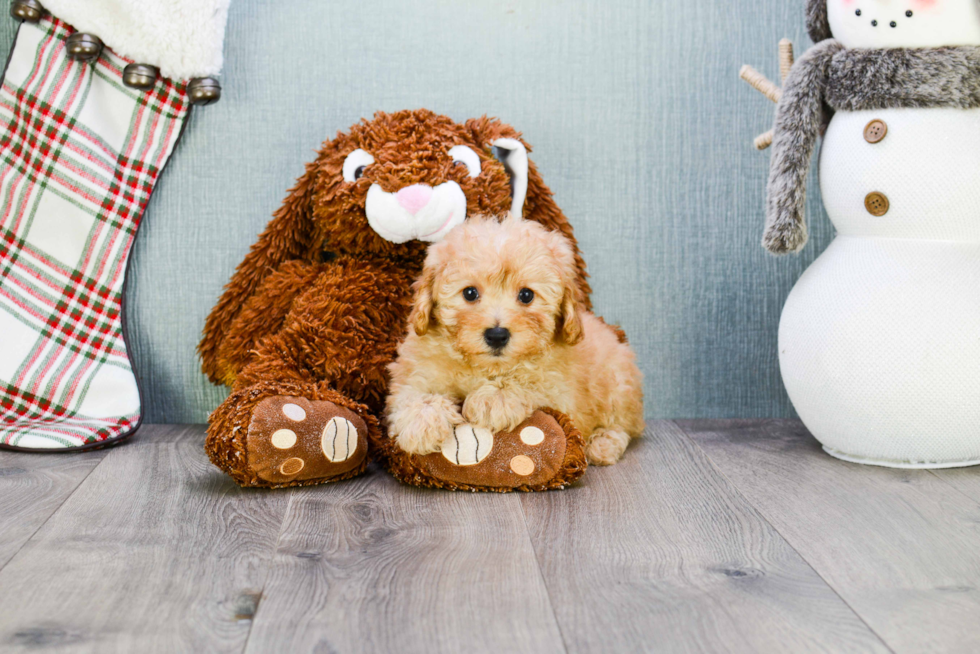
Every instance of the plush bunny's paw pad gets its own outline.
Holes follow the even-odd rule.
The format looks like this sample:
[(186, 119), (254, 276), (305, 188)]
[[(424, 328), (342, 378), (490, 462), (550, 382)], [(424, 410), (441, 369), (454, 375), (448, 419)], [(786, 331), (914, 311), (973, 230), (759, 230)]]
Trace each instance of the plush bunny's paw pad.
[(277, 484), (295, 482), (326, 481), (352, 471), (363, 464), (367, 455), (367, 427), (363, 420), (353, 412), (328, 401), (311, 401), (300, 397), (274, 396), (260, 401), (253, 411), (247, 438), (247, 452), (249, 468), (260, 479)]
[(446, 460), (458, 466), (469, 466), (479, 464), (492, 452), (494, 439), (493, 435), (489, 430), (466, 424), (453, 426), (453, 437), (446, 440), (443, 444), (441, 454)]
[(420, 468), (427, 474), (450, 485), (474, 489), (497, 490), (544, 487), (562, 471), (566, 456), (567, 440), (565, 432), (553, 417), (539, 410), (513, 431), (494, 434), (486, 429), (467, 424), (456, 426), (452, 437), (443, 443), (442, 451), (420, 457)]

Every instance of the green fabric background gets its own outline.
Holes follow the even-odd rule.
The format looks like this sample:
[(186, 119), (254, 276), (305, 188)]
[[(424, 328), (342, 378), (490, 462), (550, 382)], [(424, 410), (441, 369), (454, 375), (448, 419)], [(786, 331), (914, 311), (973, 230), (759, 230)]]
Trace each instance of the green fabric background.
[[(737, 78), (741, 63), (752, 63), (772, 77), (778, 76), (776, 42), (785, 35), (806, 48), (802, 0), (697, 0), (685, 2), (652, 0), (365, 0), (353, 2), (234, 0), (229, 14), (222, 102), (193, 112), (187, 130), (152, 199), (133, 253), (126, 312), (133, 353), (146, 398), (146, 419), (151, 422), (202, 422), (225, 395), (199, 373), (195, 347), (206, 315), (233, 270), (320, 142), (377, 110), (426, 107), (460, 120), (487, 113), (514, 125), (534, 147), (533, 157), (575, 228), (593, 276), (597, 312), (627, 329), (645, 374), (648, 417), (744, 417), (793, 415), (777, 371), (776, 334), (781, 305), (795, 280), (833, 235), (815, 192), (810, 194), (811, 241), (803, 255), (774, 259), (759, 247), (767, 156), (752, 149), (752, 138), (770, 126), (773, 106)], [(0, 19), (0, 47), (9, 48), (16, 24)]]

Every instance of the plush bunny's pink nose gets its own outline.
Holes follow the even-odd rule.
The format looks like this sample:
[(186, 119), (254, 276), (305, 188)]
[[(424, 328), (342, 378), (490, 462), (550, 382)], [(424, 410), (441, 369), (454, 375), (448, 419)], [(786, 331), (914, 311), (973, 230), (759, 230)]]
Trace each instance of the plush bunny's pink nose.
[(416, 184), (401, 189), (396, 194), (396, 198), (401, 207), (413, 215), (426, 206), (431, 198), (433, 192), (431, 186), (420, 184)]

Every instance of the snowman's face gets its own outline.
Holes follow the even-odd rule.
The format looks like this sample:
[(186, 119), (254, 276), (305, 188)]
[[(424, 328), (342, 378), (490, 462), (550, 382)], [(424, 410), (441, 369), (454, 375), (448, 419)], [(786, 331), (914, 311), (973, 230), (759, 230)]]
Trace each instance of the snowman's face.
[(980, 45), (980, 0), (827, 0), (829, 23), (834, 36), (847, 48), (902, 48)]

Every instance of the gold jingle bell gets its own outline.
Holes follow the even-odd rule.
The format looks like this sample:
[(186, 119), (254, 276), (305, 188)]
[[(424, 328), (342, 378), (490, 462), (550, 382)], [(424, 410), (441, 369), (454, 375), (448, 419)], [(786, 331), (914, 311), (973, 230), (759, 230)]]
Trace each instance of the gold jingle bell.
[(187, 90), (191, 104), (199, 106), (205, 106), (218, 101), (221, 96), (221, 87), (217, 79), (210, 77), (194, 78), (188, 83)]
[(100, 55), (103, 48), (103, 41), (94, 35), (83, 33), (75, 33), (67, 38), (65, 44), (67, 56), (73, 60), (86, 62), (96, 60)]
[(159, 68), (150, 65), (133, 63), (126, 66), (123, 72), (123, 82), (126, 86), (137, 89), (144, 90), (152, 88), (156, 83), (159, 73)]
[(45, 11), (42, 5), (36, 0), (12, 0), (10, 8), (10, 15), (14, 18), (30, 23), (37, 23), (42, 17)]

